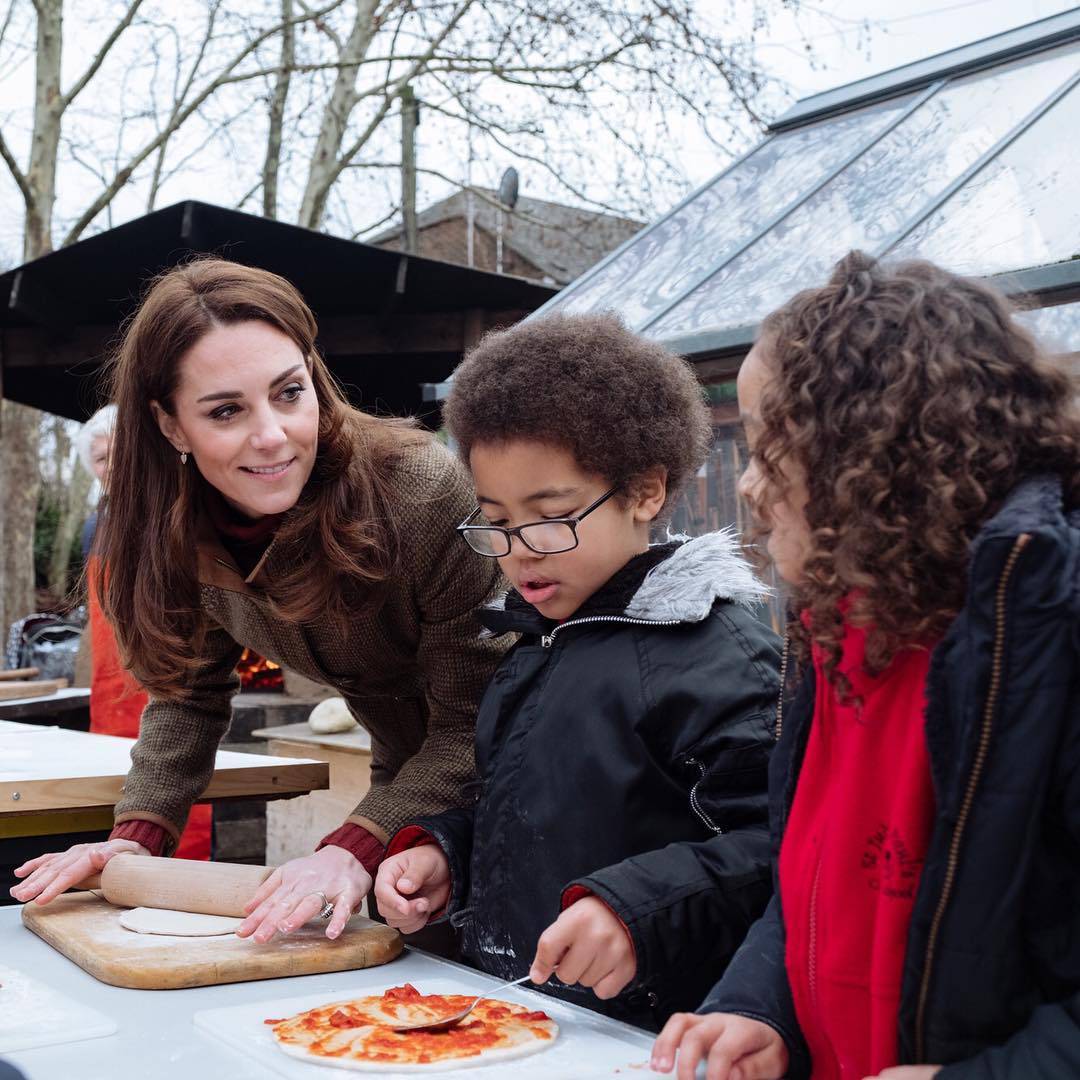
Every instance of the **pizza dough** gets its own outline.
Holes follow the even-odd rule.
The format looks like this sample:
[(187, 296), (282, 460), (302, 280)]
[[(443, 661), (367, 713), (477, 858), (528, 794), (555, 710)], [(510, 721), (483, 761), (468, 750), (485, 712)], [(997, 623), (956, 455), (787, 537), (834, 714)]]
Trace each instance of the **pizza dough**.
[(324, 700), (315, 706), (309, 716), (308, 723), (313, 732), (320, 734), (327, 734), (338, 733), (353, 730), (359, 726), (342, 697), (332, 697)]
[(545, 1013), (506, 1001), (483, 999), (463, 1022), (444, 1032), (394, 1032), (391, 1025), (443, 1018), (472, 1003), (474, 995), (422, 995), (409, 984), (375, 995), (309, 1009), (290, 1018), (266, 1020), (280, 1049), (286, 1054), (309, 1063), (356, 1071), (404, 1073), (431, 1073), (481, 1066), (529, 1056), (552, 1046), (558, 1034), (558, 1025)]
[(244, 920), (240, 918), (202, 914), (166, 909), (139, 907), (121, 912), (119, 921), (126, 929), (143, 934), (190, 937), (222, 936), (234, 933)]

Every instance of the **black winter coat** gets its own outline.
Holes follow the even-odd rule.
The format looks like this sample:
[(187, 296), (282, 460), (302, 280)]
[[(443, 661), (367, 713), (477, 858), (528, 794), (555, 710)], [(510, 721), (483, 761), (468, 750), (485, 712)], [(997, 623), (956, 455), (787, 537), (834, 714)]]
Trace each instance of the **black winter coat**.
[(564, 624), (552, 624), (512, 592), (503, 611), (486, 609), (482, 619), (495, 631), (515, 630), (525, 635), (501, 664), (480, 706), (477, 727), (478, 798), (474, 807), (445, 813), (417, 822), (437, 839), (452, 866), (452, 896), (447, 909), (469, 962), (497, 977), (509, 979), (527, 974), (540, 935), (559, 915), (563, 891), (580, 883), (608, 904), (628, 927), (636, 951), (637, 977), (618, 997), (604, 1003), (585, 988), (550, 981), (549, 993), (653, 1030), (673, 1012), (697, 1006), (768, 901), (770, 890), (766, 789), (779, 683), (779, 639), (748, 610), (764, 591), (727, 534), (714, 534), (681, 544), (662, 545), (636, 557)]
[[(937, 1080), (1052, 1080), (1080, 1076), (1080, 510), (1065, 511), (1058, 481), (1043, 478), (1021, 485), (973, 543), (966, 604), (933, 654), (927, 685), (926, 730), (937, 810), (908, 936), (899, 1014), (899, 1061), (904, 1064), (946, 1064)], [(784, 964), (784, 933), (778, 892), (700, 1012), (735, 1012), (765, 1021), (781, 1032), (791, 1052), (793, 1080), (810, 1075), (806, 1047), (798, 1030)], [(776, 858), (809, 735), (815, 684), (810, 671), (783, 701), (781, 738), (770, 766), (770, 814)]]

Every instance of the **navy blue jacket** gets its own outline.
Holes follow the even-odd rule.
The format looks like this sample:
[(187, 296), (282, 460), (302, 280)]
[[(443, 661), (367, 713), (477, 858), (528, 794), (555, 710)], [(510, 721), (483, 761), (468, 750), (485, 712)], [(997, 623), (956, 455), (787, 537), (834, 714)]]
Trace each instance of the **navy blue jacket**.
[(770, 887), (766, 788), (779, 682), (779, 640), (746, 606), (763, 592), (730, 536), (715, 534), (678, 545), (665, 545), (635, 558), (568, 621), (555, 626), (513, 593), (502, 611), (485, 611), (484, 620), (492, 629), (520, 631), (524, 636), (502, 663), (482, 701), (477, 722), (477, 762), (481, 791), (474, 807), (446, 812), (419, 822), (440, 843), (451, 865), (453, 891), (448, 910), (468, 962), (506, 980), (527, 974), (540, 934), (558, 917), (563, 891), (578, 883), (606, 902), (627, 925), (636, 951), (637, 977), (616, 999), (601, 1002), (588, 989), (551, 980), (546, 991), (640, 1026), (655, 1028), (673, 1012), (697, 1006), (768, 901)]
[[(1065, 510), (1059, 481), (1039, 478), (1022, 484), (981, 531), (972, 547), (966, 603), (933, 655), (927, 686), (926, 730), (936, 801), (936, 816), (908, 936), (899, 1013), (899, 1062), (946, 1065), (938, 1080), (1047, 1080), (1080, 1076), (1080, 509)], [(762, 1020), (780, 1031), (789, 1047), (793, 1080), (810, 1075), (807, 1049), (798, 1030), (784, 964), (784, 931), (777, 893), (700, 1012), (734, 1012)], [(810, 730), (814, 697), (813, 671), (785, 685), (780, 739), (770, 765), (770, 810), (774, 867)]]

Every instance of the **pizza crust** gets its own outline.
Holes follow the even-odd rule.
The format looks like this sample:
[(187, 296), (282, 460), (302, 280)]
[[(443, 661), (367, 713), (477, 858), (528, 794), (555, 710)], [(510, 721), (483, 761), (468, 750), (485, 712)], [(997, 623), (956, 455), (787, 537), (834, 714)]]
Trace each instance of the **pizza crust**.
[(552, 1044), (548, 1042), (535, 1042), (513, 1047), (489, 1049), (478, 1056), (432, 1062), (427, 1064), (415, 1064), (365, 1061), (357, 1059), (332, 1058), (313, 1053), (302, 1047), (278, 1042), (279, 1049), (288, 1055), (308, 1063), (354, 1071), (382, 1073), (407, 1073), (422, 1074), (484, 1067), (490, 1064), (533, 1055), (546, 1049)]
[(467, 995), (423, 995), (408, 983), (384, 993), (320, 1006), (281, 1020), (267, 1019), (280, 1051), (304, 1062), (354, 1071), (421, 1074), (467, 1069), (529, 1056), (552, 1046), (558, 1035), (558, 1025), (546, 1013), (498, 999), (481, 999), (469, 1018), (448, 1033), (394, 1032), (394, 1024), (438, 1020), (470, 1004), (475, 999)]
[(142, 934), (189, 937), (223, 936), (234, 933), (244, 920), (240, 918), (194, 913), (167, 909), (140, 907), (121, 912), (119, 920), (122, 926), (131, 931)]

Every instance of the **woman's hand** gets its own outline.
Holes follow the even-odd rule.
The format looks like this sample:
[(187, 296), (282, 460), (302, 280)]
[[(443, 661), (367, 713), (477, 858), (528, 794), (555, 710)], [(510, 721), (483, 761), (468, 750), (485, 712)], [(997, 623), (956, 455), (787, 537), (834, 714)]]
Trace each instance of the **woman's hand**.
[(706, 1080), (778, 1080), (786, 1074), (789, 1063), (788, 1050), (779, 1033), (769, 1025), (738, 1015), (719, 1013), (705, 1015), (678, 1013), (670, 1018), (654, 1044), (650, 1066), (657, 1072), (670, 1072), (678, 1054), (677, 1080), (694, 1080), (699, 1062), (706, 1061)]
[(331, 939), (337, 938), (354, 912), (359, 908), (372, 883), (371, 876), (354, 856), (341, 847), (329, 845), (310, 855), (292, 860), (275, 869), (244, 907), (247, 917), (237, 930), (239, 937), (251, 936), (260, 943), (267, 943), (278, 933), (291, 933), (319, 914), (323, 907), (323, 896), (335, 906), (325, 935)]
[(383, 861), (379, 869), (375, 886), (375, 895), (379, 910), (389, 925), (406, 934), (414, 933), (425, 926), (433, 913), (438, 912), (448, 901), (451, 890), (451, 878), (449, 862), (439, 845), (429, 843), (405, 850)]
[(123, 852), (149, 856), (149, 851), (134, 841), (123, 839), (114, 839), (92, 844), (77, 844), (63, 852), (45, 854), (26, 862), (14, 870), (15, 876), (26, 879), (10, 889), (10, 895), (21, 902), (33, 901), (39, 905), (45, 905), (72, 886), (101, 871), (112, 857)]
[(636, 959), (632, 942), (623, 923), (605, 903), (593, 896), (587, 896), (570, 905), (541, 935), (529, 974), (534, 983), (541, 985), (554, 973), (566, 985), (579, 984), (592, 989), (598, 998), (606, 1000), (614, 997), (633, 980), (636, 970)]

